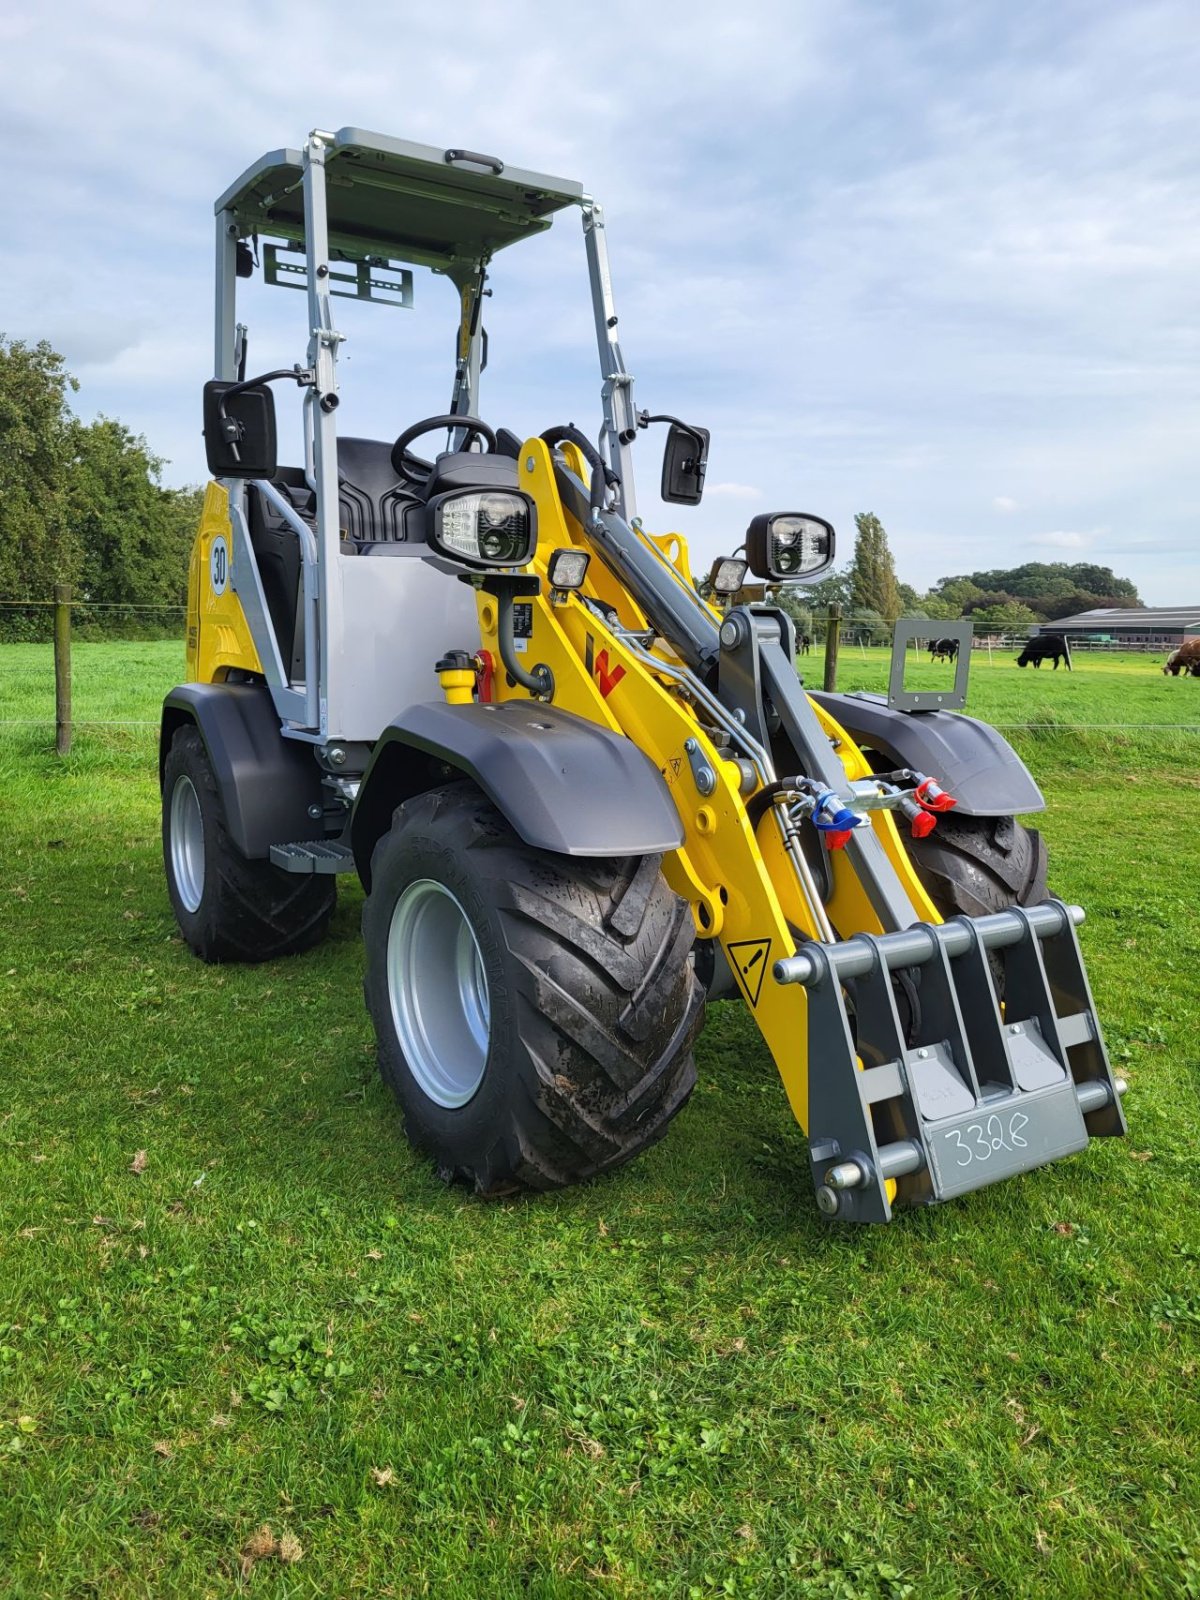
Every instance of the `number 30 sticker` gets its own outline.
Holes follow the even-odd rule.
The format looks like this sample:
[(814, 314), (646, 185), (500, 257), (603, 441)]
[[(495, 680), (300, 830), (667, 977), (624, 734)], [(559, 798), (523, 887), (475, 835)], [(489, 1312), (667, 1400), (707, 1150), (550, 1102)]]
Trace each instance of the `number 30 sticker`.
[(225, 537), (219, 536), (213, 540), (210, 552), (210, 575), (212, 588), (215, 595), (220, 596), (225, 592), (228, 582), (228, 550)]

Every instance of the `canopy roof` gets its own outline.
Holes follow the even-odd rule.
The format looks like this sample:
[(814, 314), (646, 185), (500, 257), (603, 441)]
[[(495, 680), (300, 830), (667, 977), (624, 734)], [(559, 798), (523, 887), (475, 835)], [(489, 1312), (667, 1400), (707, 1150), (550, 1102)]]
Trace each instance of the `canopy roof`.
[[(494, 173), (488, 157), (471, 165), (451, 164), (451, 157), (471, 162), (470, 153), (444, 151), (347, 126), (328, 139), (325, 166), (330, 252), (347, 260), (384, 255), (452, 271), (549, 227), (554, 213), (585, 199), (581, 184), (507, 166)], [(299, 150), (283, 149), (262, 156), (216, 202), (215, 211), (234, 211), (241, 238), (257, 232), (297, 242), (304, 240), (303, 157)]]

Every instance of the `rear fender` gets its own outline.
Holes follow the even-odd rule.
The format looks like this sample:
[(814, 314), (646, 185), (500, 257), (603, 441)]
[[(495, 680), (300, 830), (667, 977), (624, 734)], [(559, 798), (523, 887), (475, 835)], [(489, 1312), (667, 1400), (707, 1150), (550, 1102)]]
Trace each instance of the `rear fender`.
[(390, 827), (394, 810), (408, 798), (458, 778), (470, 778), (488, 796), (527, 845), (564, 855), (609, 858), (668, 852), (682, 845), (685, 833), (661, 773), (629, 739), (572, 714), (534, 701), (511, 701), (492, 705), (415, 704), (385, 730), (376, 744), (352, 814), (350, 840), (359, 876), (369, 890), (371, 857), (377, 841)]
[(167, 695), (162, 712), (159, 756), (160, 786), (168, 748), (180, 728), (191, 724), (200, 732), (221, 795), (229, 836), (238, 850), (249, 859), (268, 858), (271, 845), (311, 838), (321, 827), (310, 817), (309, 808), (324, 803), (320, 772), (310, 746), (283, 738), (269, 688), (264, 684), (193, 683), (177, 687)]
[(882, 754), (896, 766), (911, 768), (931, 776), (958, 799), (957, 814), (982, 817), (1028, 814), (1046, 809), (1044, 797), (1021, 759), (995, 727), (956, 712), (925, 712), (914, 714), (890, 708), (884, 697), (863, 693), (842, 694), (811, 692), (810, 698), (831, 715), (857, 742)]

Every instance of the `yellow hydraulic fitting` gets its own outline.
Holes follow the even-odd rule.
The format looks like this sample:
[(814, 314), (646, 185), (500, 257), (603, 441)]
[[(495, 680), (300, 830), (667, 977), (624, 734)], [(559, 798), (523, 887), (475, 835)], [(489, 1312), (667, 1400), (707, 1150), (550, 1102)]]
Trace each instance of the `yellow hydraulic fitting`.
[(439, 660), (436, 665), (440, 685), (450, 706), (472, 704), (476, 685), (476, 670), (473, 656), (466, 651), (454, 651)]

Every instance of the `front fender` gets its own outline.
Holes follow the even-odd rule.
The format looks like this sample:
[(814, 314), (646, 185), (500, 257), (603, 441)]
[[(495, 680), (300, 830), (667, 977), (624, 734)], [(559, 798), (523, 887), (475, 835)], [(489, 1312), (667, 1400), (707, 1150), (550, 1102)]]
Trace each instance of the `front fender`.
[(956, 712), (907, 713), (889, 707), (885, 698), (865, 693), (837, 694), (817, 691), (809, 695), (859, 743), (879, 752), (900, 767), (908, 767), (928, 774), (957, 798), (957, 814), (982, 817), (1026, 814), (1046, 809), (1044, 797), (1022, 760), (995, 727)]
[(384, 731), (375, 746), (351, 816), (351, 844), (360, 878), (369, 889), (371, 855), (378, 840), (390, 826), (393, 812), (404, 800), (460, 776), (473, 779), (528, 845), (563, 855), (606, 858), (661, 853), (679, 848), (685, 833), (665, 782), (651, 761), (629, 739), (560, 709), (535, 702), (508, 701), (497, 705), (432, 703), (413, 705)]

